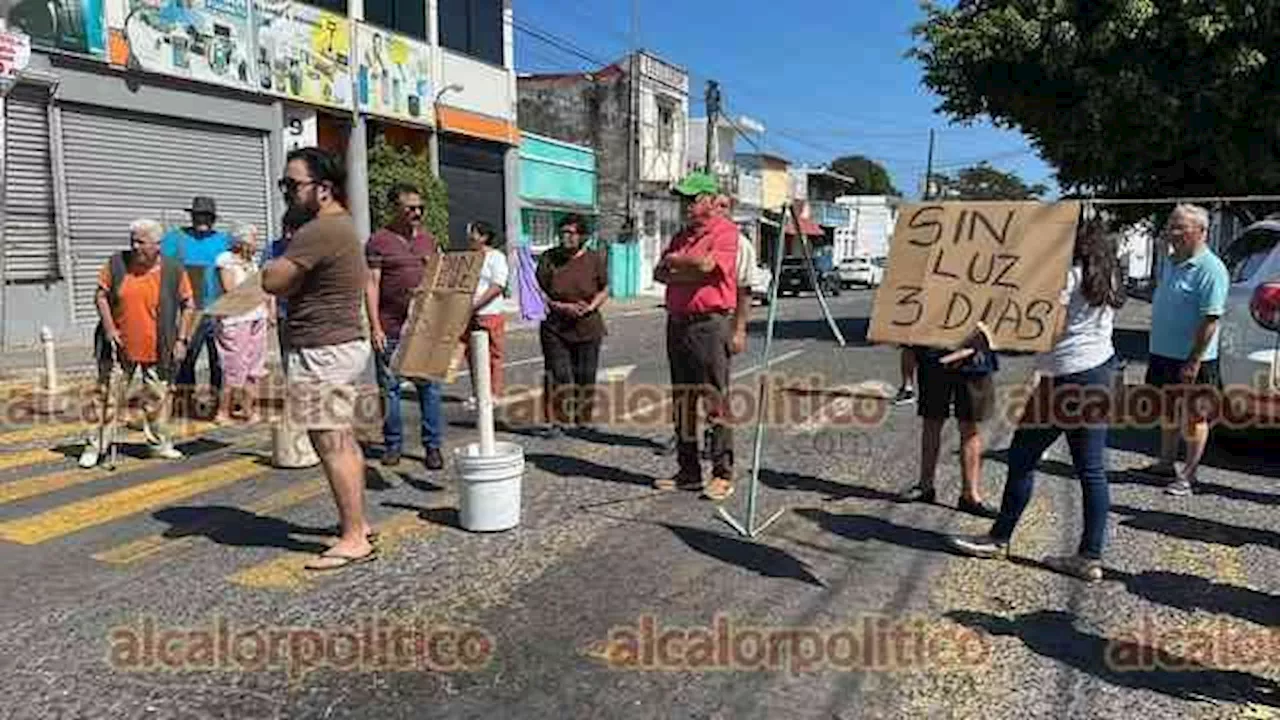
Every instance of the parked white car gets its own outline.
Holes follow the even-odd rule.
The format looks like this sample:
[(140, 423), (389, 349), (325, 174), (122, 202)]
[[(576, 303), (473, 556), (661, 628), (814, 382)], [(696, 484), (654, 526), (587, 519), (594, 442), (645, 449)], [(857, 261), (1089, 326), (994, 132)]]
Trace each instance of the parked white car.
[(1226, 311), (1220, 322), (1219, 366), (1224, 387), (1241, 386), (1249, 388), (1247, 410), (1250, 416), (1275, 428), (1280, 427), (1280, 362), (1277, 351), (1280, 346), (1280, 218), (1269, 218), (1247, 227), (1221, 254), (1231, 281)]
[(877, 264), (873, 258), (867, 257), (850, 257), (841, 261), (838, 271), (842, 285), (846, 287), (858, 286), (871, 287), (877, 287), (882, 283), (884, 271), (882, 266)]
[(760, 299), (762, 305), (768, 305), (772, 282), (772, 271), (768, 266), (761, 264), (755, 267), (752, 274), (752, 300)]

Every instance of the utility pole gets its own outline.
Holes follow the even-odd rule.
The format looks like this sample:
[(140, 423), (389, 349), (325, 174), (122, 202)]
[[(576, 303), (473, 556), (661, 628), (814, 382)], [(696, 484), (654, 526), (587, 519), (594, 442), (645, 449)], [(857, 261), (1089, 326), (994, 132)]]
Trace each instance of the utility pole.
[(935, 133), (932, 128), (929, 133), (929, 141), (925, 185), (922, 199), (927, 200), (931, 199), (932, 178), (935, 138)]
[(707, 80), (706, 99), (707, 118), (705, 164), (706, 169), (709, 174), (714, 174), (713, 165), (713, 150), (716, 146), (716, 129), (720, 107), (721, 98), (718, 83), (713, 80)]

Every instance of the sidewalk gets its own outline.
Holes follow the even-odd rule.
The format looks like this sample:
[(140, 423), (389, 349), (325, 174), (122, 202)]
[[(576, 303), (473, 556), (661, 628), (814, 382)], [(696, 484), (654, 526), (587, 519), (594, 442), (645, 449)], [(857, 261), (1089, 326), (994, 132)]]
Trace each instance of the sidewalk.
[[(45, 377), (43, 348), (37, 346), (9, 350), (0, 357), (0, 388), (27, 386), (41, 387)], [(92, 382), (96, 373), (91, 342), (60, 344), (55, 347), (55, 362), (60, 387), (80, 382)], [(606, 319), (611, 315), (652, 311), (661, 311), (663, 298), (656, 296), (641, 296), (630, 298), (610, 298), (604, 308)], [(506, 312), (508, 332), (536, 331), (539, 322), (521, 320), (519, 310)], [(278, 354), (274, 350), (274, 341), (268, 364), (278, 365)], [(197, 371), (202, 374), (208, 371), (203, 353)]]

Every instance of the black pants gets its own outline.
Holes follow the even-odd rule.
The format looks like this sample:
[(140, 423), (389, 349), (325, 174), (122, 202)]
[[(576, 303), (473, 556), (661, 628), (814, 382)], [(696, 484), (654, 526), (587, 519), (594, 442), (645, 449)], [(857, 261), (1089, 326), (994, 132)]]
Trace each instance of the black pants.
[(707, 404), (707, 421), (711, 428), (711, 454), (714, 477), (732, 479), (733, 461), (733, 429), (726, 423), (733, 319), (731, 315), (717, 313), (685, 317), (669, 316), (667, 327), (667, 350), (671, 374), (673, 409), (680, 476), (692, 479), (701, 479), (701, 467), (698, 449), (698, 399), (703, 398)]
[(540, 337), (545, 366), (544, 383), (544, 405), (548, 422), (558, 425), (578, 424), (583, 425), (592, 422), (601, 339), (578, 342), (569, 342), (543, 324), (540, 328)]

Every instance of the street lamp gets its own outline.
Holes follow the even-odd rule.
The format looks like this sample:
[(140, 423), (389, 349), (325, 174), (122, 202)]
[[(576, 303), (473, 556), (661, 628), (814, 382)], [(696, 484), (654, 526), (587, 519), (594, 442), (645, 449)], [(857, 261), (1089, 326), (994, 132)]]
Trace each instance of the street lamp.
[(441, 97), (448, 92), (460, 92), (466, 89), (462, 84), (452, 83), (439, 90), (435, 95), (432, 106), (435, 126), (429, 138), (429, 148), (433, 173), (438, 180), (440, 176), (439, 147), (438, 137), (441, 130), (441, 125), (439, 111), (439, 105)]

